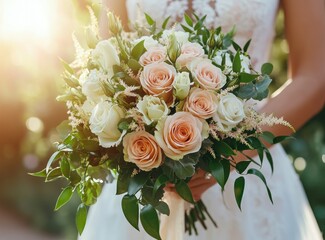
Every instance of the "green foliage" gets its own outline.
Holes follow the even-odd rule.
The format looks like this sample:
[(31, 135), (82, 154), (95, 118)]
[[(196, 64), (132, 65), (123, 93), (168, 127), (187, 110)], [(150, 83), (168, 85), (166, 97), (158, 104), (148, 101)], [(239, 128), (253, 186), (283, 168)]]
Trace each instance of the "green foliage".
[(157, 213), (155, 209), (152, 205), (145, 205), (141, 210), (140, 215), (140, 219), (143, 227), (148, 234), (154, 238), (160, 240), (161, 238), (159, 232), (159, 221)]
[(125, 216), (128, 221), (132, 226), (138, 230), (139, 230), (138, 224), (139, 216), (139, 210), (138, 199), (133, 195), (125, 195), (122, 200), (122, 209)]
[(187, 184), (184, 181), (180, 180), (182, 181), (177, 182), (175, 186), (177, 192), (182, 198), (188, 202), (193, 203), (194, 203), (194, 202), (191, 191)]
[(81, 235), (84, 229), (86, 223), (87, 215), (87, 208), (84, 204), (80, 204), (77, 209), (75, 222), (76, 222), (77, 229), (79, 234)]
[(65, 188), (61, 193), (58, 198), (55, 206), (55, 210), (58, 210), (59, 209), (67, 203), (71, 199), (73, 192), (73, 190), (71, 186), (69, 186)]
[(235, 180), (234, 187), (234, 191), (237, 204), (240, 209), (241, 209), (241, 204), (244, 192), (245, 186), (245, 178), (241, 176), (242, 177), (240, 177)]

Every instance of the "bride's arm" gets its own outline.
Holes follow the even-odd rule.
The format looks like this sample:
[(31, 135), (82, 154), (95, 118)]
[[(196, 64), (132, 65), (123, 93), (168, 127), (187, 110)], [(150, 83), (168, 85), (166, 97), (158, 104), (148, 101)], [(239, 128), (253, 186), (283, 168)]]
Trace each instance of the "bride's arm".
[[(321, 0), (306, 1), (302, 0), (283, 0), (282, 3), (285, 15), (285, 31), (290, 50), (289, 57), (290, 68), (289, 81), (285, 86), (279, 89), (272, 97), (262, 110), (263, 112), (272, 113), (279, 117), (283, 116), (285, 120), (291, 123), (295, 129), (298, 129), (323, 108), (325, 100), (325, 12), (325, 2)], [(289, 128), (280, 126), (276, 126), (269, 130), (278, 135), (287, 135), (291, 133)]]
[[(275, 93), (261, 111), (268, 113), (273, 113), (275, 116), (282, 117), (293, 125), (294, 129), (298, 129), (323, 108), (325, 100), (325, 2), (321, 0), (306, 1), (302, 0), (282, 0), (282, 3), (285, 15), (285, 21), (286, 37), (288, 41), (290, 53), (289, 55), (290, 71), (288, 82)], [(216, 183), (214, 179), (205, 180), (203, 171), (200, 171), (189, 183), (194, 199), (198, 200), (205, 191)], [(289, 128), (279, 125), (269, 128), (263, 129), (272, 132), (276, 135), (289, 135), (293, 132)]]
[(107, 23), (108, 23), (107, 17), (107, 13), (106, 9), (113, 12), (115, 14), (121, 19), (122, 23), (126, 30), (127, 26), (128, 20), (126, 8), (126, 1), (124, 0), (102, 0), (103, 7), (101, 12), (100, 19), (100, 34), (102, 38), (108, 37), (108, 27)]

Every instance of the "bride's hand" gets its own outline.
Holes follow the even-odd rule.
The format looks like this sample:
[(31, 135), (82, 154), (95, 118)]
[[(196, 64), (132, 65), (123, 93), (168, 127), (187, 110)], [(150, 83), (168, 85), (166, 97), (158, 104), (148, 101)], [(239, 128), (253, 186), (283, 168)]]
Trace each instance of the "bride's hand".
[[(193, 175), (193, 176), (191, 180), (188, 183), (188, 185), (192, 193), (192, 194), (194, 201), (198, 201), (200, 200), (202, 195), (206, 190), (218, 182), (212, 177), (207, 177), (207, 176), (206, 172), (200, 169)], [(165, 186), (165, 191), (171, 191), (176, 192), (175, 187), (173, 184), (167, 184), (166, 188)]]

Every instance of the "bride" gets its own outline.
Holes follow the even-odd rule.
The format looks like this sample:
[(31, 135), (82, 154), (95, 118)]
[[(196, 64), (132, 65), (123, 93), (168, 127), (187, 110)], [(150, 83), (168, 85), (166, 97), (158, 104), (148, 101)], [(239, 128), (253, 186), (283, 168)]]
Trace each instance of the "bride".
[[(105, 5), (119, 16), (123, 23), (141, 21), (142, 12), (148, 13), (158, 22), (162, 21), (169, 15), (174, 22), (181, 21), (185, 12), (189, 14), (193, 12), (200, 16), (207, 15), (207, 24), (212, 27), (222, 26), (224, 31), (229, 30), (236, 25), (236, 42), (243, 45), (248, 39), (252, 39), (250, 55), (254, 66), (257, 70), (267, 59), (274, 32), (274, 21), (279, 7), (283, 8), (285, 15), (286, 36), (289, 44), (290, 74), (290, 80), (270, 98), (260, 111), (283, 117), (298, 129), (321, 109), (324, 105), (325, 73), (325, 5), (323, 0), (306, 1), (302, 0), (239, 0), (131, 0), (121, 1), (105, 0)], [(246, 179), (246, 187), (242, 205), (242, 211), (238, 210), (233, 192), (233, 186), (234, 176), (230, 176), (223, 196), (219, 186), (212, 180), (204, 179), (204, 173), (200, 172), (195, 176), (189, 184), (195, 200), (202, 199), (218, 224), (218, 229), (208, 222), (208, 231), (198, 226), (199, 236), (190, 236), (186, 235), (184, 239), (261, 240), (272, 239), (287, 240), (322, 240), (322, 235), (318, 227), (298, 177), (295, 173), (286, 154), (279, 144), (269, 147), (274, 159), (275, 172), (271, 174), (270, 168), (266, 163), (262, 170), (267, 179), (274, 197), (274, 206), (270, 203), (263, 185), (253, 176)], [(130, 240), (151, 239), (143, 230), (139, 232), (131, 227), (125, 218), (120, 207), (121, 201), (121, 196), (115, 196), (115, 184), (108, 184), (104, 188), (101, 196), (96, 204), (91, 208), (85, 229), (80, 239), (85, 240)], [(271, 129), (266, 129), (277, 135), (291, 134), (287, 128), (277, 125)]]

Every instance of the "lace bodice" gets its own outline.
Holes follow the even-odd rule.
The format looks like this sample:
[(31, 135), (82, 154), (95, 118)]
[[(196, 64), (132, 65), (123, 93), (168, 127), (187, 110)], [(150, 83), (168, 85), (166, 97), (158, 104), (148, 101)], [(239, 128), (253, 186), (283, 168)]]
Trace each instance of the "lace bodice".
[(279, 0), (194, 0), (190, 1), (184, 0), (127, 0), (127, 6), (129, 18), (131, 22), (139, 22), (144, 21), (143, 12), (147, 13), (155, 19), (159, 23), (169, 16), (171, 17), (171, 22), (178, 22), (182, 21), (184, 13), (188, 13), (193, 12), (199, 16), (207, 15), (206, 24), (211, 27), (222, 26), (224, 31), (230, 31), (234, 25), (236, 28), (236, 41), (242, 46), (250, 39), (252, 39), (250, 50), (253, 65), (258, 68), (262, 63), (266, 61), (273, 38), (274, 32), (274, 20), (278, 8)]

